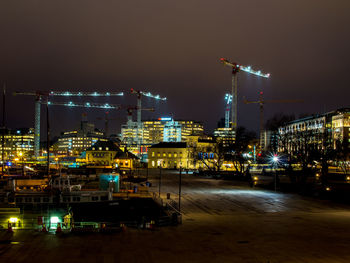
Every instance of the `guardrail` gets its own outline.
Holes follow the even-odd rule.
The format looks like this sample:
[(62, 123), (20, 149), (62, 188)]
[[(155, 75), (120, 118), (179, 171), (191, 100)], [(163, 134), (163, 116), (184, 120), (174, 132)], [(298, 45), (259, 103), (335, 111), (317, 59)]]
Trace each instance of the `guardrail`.
[(168, 200), (164, 202), (163, 199), (153, 192), (153, 200), (159, 205), (164, 208), (167, 215), (159, 219), (159, 224), (163, 226), (168, 225), (173, 225), (182, 224), (182, 215), (178, 208), (178, 206), (177, 202), (171, 199), (165, 199)]

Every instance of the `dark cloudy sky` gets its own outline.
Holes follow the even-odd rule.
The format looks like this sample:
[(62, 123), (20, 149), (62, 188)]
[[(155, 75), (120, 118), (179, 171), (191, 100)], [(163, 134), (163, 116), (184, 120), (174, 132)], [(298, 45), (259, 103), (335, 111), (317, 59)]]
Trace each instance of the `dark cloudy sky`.
[[(231, 80), (230, 69), (219, 64), (220, 56), (271, 73), (271, 80), (261, 79), (242, 72), (239, 77), (239, 124), (255, 130), (259, 129), (258, 105), (243, 105), (242, 96), (255, 100), (262, 89), (266, 99), (303, 99), (305, 103), (288, 105), (276, 104), (265, 105), (267, 118), (278, 112), (301, 114), (322, 112), (350, 106), (349, 71), (350, 49), (350, 1), (346, 0), (185, 0), (170, 1), (166, 0), (132, 0), (128, 1), (108, 0), (24, 0), (10, 1), (0, 1), (0, 81), (6, 81), (9, 92), (39, 90), (104, 91), (127, 91), (131, 88), (158, 93), (169, 98), (168, 102), (155, 104), (158, 112), (145, 114), (146, 119), (169, 115), (179, 119), (193, 119), (202, 121), (209, 132), (215, 128), (217, 122), (224, 114), (224, 94), (230, 90)], [(8, 111), (7, 122), (9, 127), (33, 126), (34, 116), (34, 99), (30, 97), (14, 97), (8, 97)], [(104, 124), (95, 118), (103, 115), (103, 111), (94, 110), (78, 110), (56, 107), (51, 110), (52, 125), (56, 132), (76, 127), (83, 111), (88, 113), (88, 118), (102, 128)], [(107, 99), (112, 103), (135, 104), (137, 99), (129, 94), (123, 98)], [(119, 124), (126, 119), (126, 112), (113, 112), (112, 116), (120, 119), (111, 123), (114, 130), (120, 130)], [(145, 105), (152, 106), (152, 100), (145, 100)]]

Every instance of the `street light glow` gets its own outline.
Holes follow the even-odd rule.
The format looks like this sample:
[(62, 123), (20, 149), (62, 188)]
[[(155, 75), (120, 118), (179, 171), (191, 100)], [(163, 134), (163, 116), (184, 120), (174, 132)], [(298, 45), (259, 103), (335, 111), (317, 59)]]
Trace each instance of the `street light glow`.
[(18, 218), (13, 217), (9, 219), (9, 222), (12, 223), (16, 223), (18, 220)]
[(59, 223), (59, 218), (56, 216), (54, 216), (50, 218), (50, 222), (54, 224), (57, 223)]

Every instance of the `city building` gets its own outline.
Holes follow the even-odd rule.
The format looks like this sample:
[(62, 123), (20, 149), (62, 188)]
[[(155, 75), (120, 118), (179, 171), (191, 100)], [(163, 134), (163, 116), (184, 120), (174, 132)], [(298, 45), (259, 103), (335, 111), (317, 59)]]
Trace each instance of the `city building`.
[(148, 158), (148, 168), (156, 168), (158, 167), (170, 169), (178, 169), (181, 167), (185, 169), (200, 169), (213, 168), (215, 161), (217, 158), (217, 153), (215, 153), (215, 148), (216, 144), (214, 140), (210, 137), (198, 136), (188, 136), (187, 141), (185, 142), (162, 142), (149, 147)]
[[(15, 130), (9, 129), (1, 130), (0, 139), (0, 159), (4, 153), (4, 160), (9, 161), (17, 158), (21, 159), (22, 158), (31, 158), (34, 153), (34, 128), (21, 128), (19, 129), (13, 129)], [(2, 137), (3, 131), (5, 133)], [(3, 143), (3, 136), (5, 141)], [(3, 147), (4, 144), (4, 149)]]
[(268, 151), (277, 152), (278, 148), (278, 140), (279, 136), (278, 135), (278, 131), (265, 130), (261, 135), (261, 137), (259, 140), (260, 145), (260, 149), (263, 151)]
[(89, 147), (86, 151), (86, 163), (88, 168), (112, 168), (129, 169), (133, 169), (135, 166), (137, 161), (137, 157), (131, 153), (126, 150), (122, 151), (116, 144), (111, 141), (97, 141), (93, 146)]
[(329, 145), (335, 150), (338, 142), (350, 142), (350, 109), (345, 108), (326, 113), (312, 116), (292, 121), (278, 128), (278, 151), (283, 152), (293, 152), (302, 151), (311, 146), (316, 149), (322, 149), (325, 145)]
[(155, 168), (159, 167), (164, 168), (177, 169), (181, 167), (185, 168), (189, 168), (190, 166), (189, 162), (191, 161), (190, 153), (186, 143), (182, 142), (162, 142), (149, 147), (148, 158), (148, 168)]
[[(142, 121), (141, 128), (138, 132), (137, 122), (130, 121), (129, 119), (126, 125), (122, 125), (121, 132), (121, 140), (123, 145), (127, 146), (129, 150), (140, 157), (142, 161), (147, 161), (147, 156), (148, 148), (149, 146), (163, 142), (186, 142), (189, 135), (202, 135), (204, 131), (202, 123), (191, 120), (175, 120), (170, 117), (164, 117), (153, 120)], [(140, 144), (136, 143), (139, 139)]]
[(104, 137), (104, 133), (97, 130), (93, 124), (83, 120), (81, 121), (79, 129), (72, 131), (63, 132), (59, 138), (57, 143), (53, 147), (58, 154), (62, 154), (70, 156), (75, 156), (79, 155), (88, 148), (90, 147), (98, 141), (108, 141)]
[[(149, 145), (156, 144), (162, 142), (185, 142), (188, 136), (193, 135), (203, 135), (204, 129), (202, 123), (196, 121), (190, 120), (175, 120), (170, 117), (164, 117), (157, 120), (151, 120), (143, 121), (142, 124), (141, 131), (139, 132), (142, 137), (142, 144)], [(129, 121), (126, 125), (122, 125), (121, 132), (121, 138), (123, 143), (130, 144), (136, 144), (137, 140), (137, 123)]]
[(231, 128), (219, 128), (221, 127), (214, 129), (214, 137), (216, 137), (217, 141), (221, 142), (222, 143), (224, 147), (228, 147), (233, 144), (235, 143), (235, 137), (236, 139), (235, 131)]

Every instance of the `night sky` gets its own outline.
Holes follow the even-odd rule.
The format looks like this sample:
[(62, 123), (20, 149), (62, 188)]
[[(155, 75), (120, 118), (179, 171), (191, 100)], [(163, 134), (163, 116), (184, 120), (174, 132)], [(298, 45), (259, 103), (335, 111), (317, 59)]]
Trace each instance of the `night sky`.
[[(52, 90), (89, 91), (127, 91), (131, 88), (155, 93), (169, 98), (166, 103), (145, 99), (143, 105), (156, 107), (157, 112), (144, 114), (145, 118), (155, 118), (172, 115), (177, 119), (191, 119), (203, 121), (206, 131), (211, 132), (215, 128), (219, 119), (224, 116), (224, 94), (231, 90), (231, 69), (219, 64), (219, 58), (224, 57), (235, 62), (271, 73), (271, 78), (267, 80), (242, 72), (239, 76), (239, 124), (257, 131), (259, 126), (259, 105), (244, 105), (242, 97), (252, 100), (257, 99), (259, 91), (264, 91), (265, 99), (302, 99), (305, 103), (293, 104), (270, 104), (265, 107), (266, 119), (279, 112), (289, 114), (318, 113), (342, 107), (350, 107), (349, 71), (350, 51), (350, 0), (248, 0), (244, 1), (226, 0), (196, 0), (176, 1), (136, 0), (126, 1), (108, 0), (40, 1), (0, 1), (0, 82), (6, 81), (8, 93), (7, 127), (33, 127), (34, 117), (34, 97), (12, 97), (12, 91)], [(72, 129), (77, 126), (83, 112), (87, 112), (90, 121), (103, 129), (103, 122), (95, 119), (104, 115), (104, 110), (69, 109), (57, 106), (51, 109), (51, 120), (54, 133)], [(120, 131), (120, 123), (126, 120), (126, 111), (113, 111), (109, 116), (119, 119), (110, 123), (113, 133)], [(113, 98), (93, 101), (136, 105), (136, 97), (128, 94), (123, 98)], [(62, 97), (55, 101), (64, 101)]]

